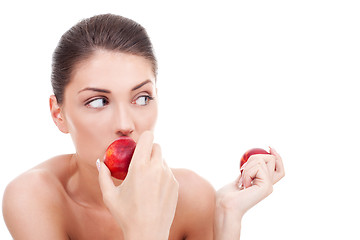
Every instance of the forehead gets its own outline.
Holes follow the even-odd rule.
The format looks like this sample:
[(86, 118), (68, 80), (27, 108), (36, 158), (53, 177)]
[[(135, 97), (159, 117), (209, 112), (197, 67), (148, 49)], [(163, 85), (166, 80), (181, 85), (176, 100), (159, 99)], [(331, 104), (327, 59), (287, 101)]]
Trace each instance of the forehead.
[(155, 77), (152, 68), (151, 62), (145, 58), (140, 56), (124, 53), (101, 50), (97, 50), (91, 57), (78, 63), (74, 68), (71, 78), (69, 86), (74, 88), (93, 87), (114, 88), (119, 87), (126, 88), (148, 79), (155, 83)]

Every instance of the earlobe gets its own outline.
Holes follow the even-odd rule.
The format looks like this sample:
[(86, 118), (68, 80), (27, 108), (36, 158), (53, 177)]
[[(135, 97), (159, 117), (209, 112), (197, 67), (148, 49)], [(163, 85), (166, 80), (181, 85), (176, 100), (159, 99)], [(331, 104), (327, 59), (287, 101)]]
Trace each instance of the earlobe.
[(55, 124), (61, 132), (66, 133), (68, 133), (68, 130), (65, 119), (64, 118), (62, 115), (62, 110), (58, 103), (55, 95), (51, 95), (49, 99), (50, 108), (51, 116)]

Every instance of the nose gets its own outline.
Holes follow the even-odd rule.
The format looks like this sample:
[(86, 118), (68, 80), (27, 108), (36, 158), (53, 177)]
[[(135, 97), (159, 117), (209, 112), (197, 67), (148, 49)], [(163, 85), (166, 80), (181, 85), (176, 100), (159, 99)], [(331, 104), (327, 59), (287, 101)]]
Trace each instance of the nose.
[(133, 119), (131, 112), (132, 111), (125, 106), (123, 105), (116, 108), (118, 109), (115, 112), (114, 121), (115, 119), (115, 134), (119, 136), (128, 136), (132, 134), (135, 128), (134, 122)]

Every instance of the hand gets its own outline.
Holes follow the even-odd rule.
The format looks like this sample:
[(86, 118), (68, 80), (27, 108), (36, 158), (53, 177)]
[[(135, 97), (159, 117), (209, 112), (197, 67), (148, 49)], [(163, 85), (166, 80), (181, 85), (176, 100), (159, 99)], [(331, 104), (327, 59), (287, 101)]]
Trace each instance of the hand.
[(170, 169), (162, 158), (160, 146), (153, 143), (153, 134), (150, 132), (144, 132), (139, 138), (129, 169), (127, 176), (123, 182), (117, 188), (113, 183), (110, 172), (104, 163), (101, 161), (99, 172), (99, 182), (105, 204), (120, 226), (123, 230), (125, 239), (168, 239), (170, 229), (175, 213), (178, 197), (178, 183)]
[(270, 149), (270, 155), (266, 154), (262, 154), (254, 155), (249, 158), (248, 162), (243, 165), (240, 176), (236, 180), (217, 191), (216, 202), (217, 202), (215, 226), (215, 236), (219, 236), (215, 239), (229, 238), (227, 239), (239, 239), (241, 220), (245, 212), (269, 195), (272, 192), (274, 184), (284, 177), (285, 173), (281, 157), (274, 149)]

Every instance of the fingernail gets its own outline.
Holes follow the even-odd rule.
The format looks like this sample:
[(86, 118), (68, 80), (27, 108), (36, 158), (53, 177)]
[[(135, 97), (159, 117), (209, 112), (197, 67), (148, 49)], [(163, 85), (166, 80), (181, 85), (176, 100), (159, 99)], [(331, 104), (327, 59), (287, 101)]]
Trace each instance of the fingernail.
[(273, 154), (277, 153), (275, 149), (273, 147), (269, 146), (270, 150), (270, 153), (274, 153)]
[(98, 171), (100, 171), (100, 161), (101, 160), (97, 159), (96, 164)]
[(245, 162), (241, 167), (240, 169), (241, 173), (242, 173), (242, 172), (246, 166), (248, 162)]
[(238, 186), (240, 190), (244, 189), (243, 182), (242, 184), (243, 180), (243, 177), (241, 176), (238, 183)]

